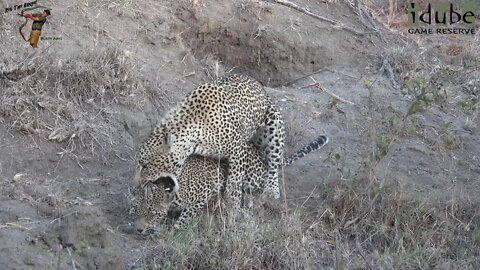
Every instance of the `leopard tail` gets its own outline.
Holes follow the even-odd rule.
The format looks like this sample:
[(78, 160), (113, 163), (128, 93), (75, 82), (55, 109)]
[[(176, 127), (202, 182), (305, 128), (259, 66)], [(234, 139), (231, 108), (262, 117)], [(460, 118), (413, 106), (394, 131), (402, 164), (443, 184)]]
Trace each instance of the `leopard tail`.
[(320, 149), (321, 148), (326, 145), (329, 141), (329, 137), (325, 135), (320, 135), (319, 137), (307, 144), (284, 160), (283, 166), (288, 166), (295, 162), (297, 160), (303, 157), (308, 154)]

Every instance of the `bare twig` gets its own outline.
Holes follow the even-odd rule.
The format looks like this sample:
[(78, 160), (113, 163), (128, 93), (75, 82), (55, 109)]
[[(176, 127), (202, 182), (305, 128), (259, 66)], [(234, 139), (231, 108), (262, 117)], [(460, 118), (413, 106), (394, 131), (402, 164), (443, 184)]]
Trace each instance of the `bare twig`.
[(128, 160), (124, 158), (122, 158), (119, 154), (115, 153), (115, 156), (119, 159), (124, 162), (128, 162)]
[(398, 83), (396, 82), (392, 68), (388, 60), (388, 55), (384, 55), (386, 56), (383, 56), (382, 64), (378, 72), (378, 73), (383, 74), (381, 73), (386, 73), (387, 78), (389, 79), (395, 89), (398, 89)]
[(360, 219), (364, 217), (365, 215), (361, 216), (359, 216), (346, 222), (344, 226), (344, 230), (345, 229), (349, 227), (353, 224), (357, 223)]
[(69, 255), (71, 259), (72, 267), (74, 270), (76, 270), (75, 260), (73, 259), (70, 247), (67, 247), (67, 250)]
[(340, 74), (344, 76), (349, 77), (353, 79), (359, 80), (360, 79), (356, 77), (333, 69), (326, 67), (324, 67), (320, 69), (308, 74), (301, 77), (288, 82), (282, 85), (284, 86), (288, 86), (293, 84), (298, 81), (316, 74), (321, 73), (324, 71), (328, 71), (332, 73)]
[(63, 248), (61, 244), (59, 242), (58, 247), (58, 251), (57, 249), (58, 254), (56, 255), (58, 255), (57, 266), (57, 270), (60, 270), (61, 259), (62, 255)]
[(339, 247), (340, 240), (338, 228), (336, 228), (335, 231), (335, 263), (336, 269), (344, 269), (343, 265), (343, 261), (341, 257), (340, 250), (340, 245)]
[(356, 105), (354, 103), (339, 96), (333, 93), (324, 87), (318, 82), (316, 82), (311, 76), (310, 78), (315, 82), (306, 86), (300, 87), (301, 89), (311, 87), (316, 87), (322, 91), (328, 94), (342, 102), (345, 103), (352, 105)]
[(0, 225), (0, 229), (5, 228), (18, 228), (24, 230), (30, 230), (30, 228), (25, 227), (19, 224), (7, 222), (7, 223), (4, 224), (6, 225)]
[(356, 246), (358, 251), (360, 255), (364, 260), (369, 268), (369, 269), (373, 270), (374, 269), (370, 262), (369, 262), (365, 256), (362, 248), (359, 242), (357, 240), (356, 242)]
[[(281, 176), (282, 180), (282, 186), (285, 208), (285, 212), (286, 214), (288, 210), (287, 207), (287, 199), (286, 190), (284, 170), (284, 166), (281, 166), (282, 178)], [(283, 163), (283, 156), (282, 158), (282, 165)]]
[[(357, 0), (357, 4), (358, 14), (360, 17), (360, 19), (365, 26), (370, 29), (376, 32), (378, 32), (379, 31), (373, 19), (368, 12), (365, 7), (361, 2), (362, 1)], [(368, 21), (368, 24), (364, 21)]]
[(317, 184), (311, 192), (310, 192), (308, 196), (304, 201), (300, 207), (301, 208), (303, 207), (312, 196), (313, 192), (316, 190), (317, 186)]

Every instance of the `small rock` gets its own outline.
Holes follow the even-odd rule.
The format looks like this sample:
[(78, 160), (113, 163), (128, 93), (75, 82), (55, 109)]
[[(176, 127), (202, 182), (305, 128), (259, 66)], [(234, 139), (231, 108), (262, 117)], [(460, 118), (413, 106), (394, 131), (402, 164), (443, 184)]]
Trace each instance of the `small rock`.
[(13, 178), (13, 181), (18, 181), (23, 177), (27, 175), (28, 174), (21, 173), (17, 173), (19, 174), (15, 174)]
[(32, 257), (33, 256), (27, 256), (25, 257), (24, 257), (23, 261), (25, 265), (31, 266), (35, 265), (35, 263)]

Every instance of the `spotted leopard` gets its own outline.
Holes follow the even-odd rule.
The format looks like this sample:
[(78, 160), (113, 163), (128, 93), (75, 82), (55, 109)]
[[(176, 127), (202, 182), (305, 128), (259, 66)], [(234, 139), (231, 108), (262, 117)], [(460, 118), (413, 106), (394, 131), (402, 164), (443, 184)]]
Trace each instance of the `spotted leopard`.
[[(171, 178), (165, 177), (161, 177), (157, 181), (146, 184), (143, 188), (139, 188), (138, 193), (134, 199), (132, 207), (132, 212), (136, 218), (135, 226), (139, 230), (143, 232), (154, 229), (159, 221), (166, 216), (169, 209), (174, 208), (179, 208), (182, 210), (180, 216), (175, 223), (174, 228), (177, 229), (182, 228), (186, 223), (197, 215), (213, 196), (218, 195), (223, 188), (228, 174), (228, 162), (222, 160), (195, 155), (188, 157), (179, 176), (179, 188), (175, 188), (177, 184), (173, 182)], [(243, 192), (263, 192), (265, 189), (265, 178), (268, 174), (268, 169), (262, 162), (263, 159), (261, 154), (253, 144), (249, 144), (247, 151), (251, 158), (246, 168), (247, 175), (246, 180), (243, 185)], [(329, 142), (329, 137), (322, 135), (300, 149), (285, 160), (283, 165), (288, 166), (305, 155), (319, 149)]]
[(258, 143), (262, 146), (267, 172), (265, 188), (266, 192), (270, 192), (276, 198), (280, 198), (280, 190), (278, 180), (278, 169), (282, 163), (285, 132), (281, 115), (273, 102), (266, 94), (261, 84), (253, 79), (245, 76), (232, 75), (213, 83), (203, 84), (193, 91), (171, 111), (164, 118), (143, 143), (139, 151), (134, 182), (136, 186), (141, 186), (148, 182), (154, 182), (167, 177), (174, 185), (172, 190), (177, 190), (179, 176), (183, 166), (188, 157), (193, 154), (228, 160), (229, 166), (226, 188), (226, 193), (233, 202), (233, 207), (238, 210), (241, 200), (241, 188), (246, 173), (244, 168), (249, 158), (247, 151), (249, 142), (255, 133), (261, 139)]

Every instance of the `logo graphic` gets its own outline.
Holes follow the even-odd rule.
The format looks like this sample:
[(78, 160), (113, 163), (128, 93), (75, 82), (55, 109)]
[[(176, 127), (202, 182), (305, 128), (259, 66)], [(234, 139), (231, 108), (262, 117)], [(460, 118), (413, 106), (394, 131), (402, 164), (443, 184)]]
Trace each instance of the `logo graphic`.
[[(38, 43), (41, 35), (41, 31), (44, 24), (47, 20), (47, 17), (51, 15), (51, 13), (50, 9), (46, 8), (47, 9), (44, 9), (42, 13), (23, 13), (28, 10), (30, 9), (25, 9), (19, 14), (18, 15), (23, 17), (25, 18), (25, 22), (23, 23), (19, 29), (20, 34), (25, 41), (29, 42), (32, 47), (34, 48), (38, 48)], [(29, 39), (27, 40), (23, 34), (22, 30), (26, 25), (28, 23), (28, 19), (32, 20), (33, 21)], [(41, 7), (39, 6), (37, 7), (31, 9), (36, 9)]]
[(470, 0), (456, 6), (452, 3), (429, 3), (426, 5), (421, 6), (417, 3), (409, 3), (407, 10), (408, 20), (410, 27), (407, 33), (414, 34), (470, 34), (474, 35), (476, 32), (474, 27), (475, 23), (475, 11), (476, 3), (474, 0)]
[[(37, 5), (37, 1), (34, 1), (11, 6), (6, 8), (5, 7), (5, 12), (10, 12), (16, 10), (20, 10), (20, 14), (19, 12), (18, 15), (25, 18), (25, 20), (19, 28), (19, 33), (23, 40), (27, 42), (34, 48), (38, 48), (38, 44), (40, 40), (61, 40), (61, 37), (41, 37), (43, 25), (47, 22), (47, 19), (53, 14), (50, 8), (43, 6)], [(29, 21), (30, 19), (32, 22), (31, 30), (28, 39), (25, 36), (23, 30)]]

